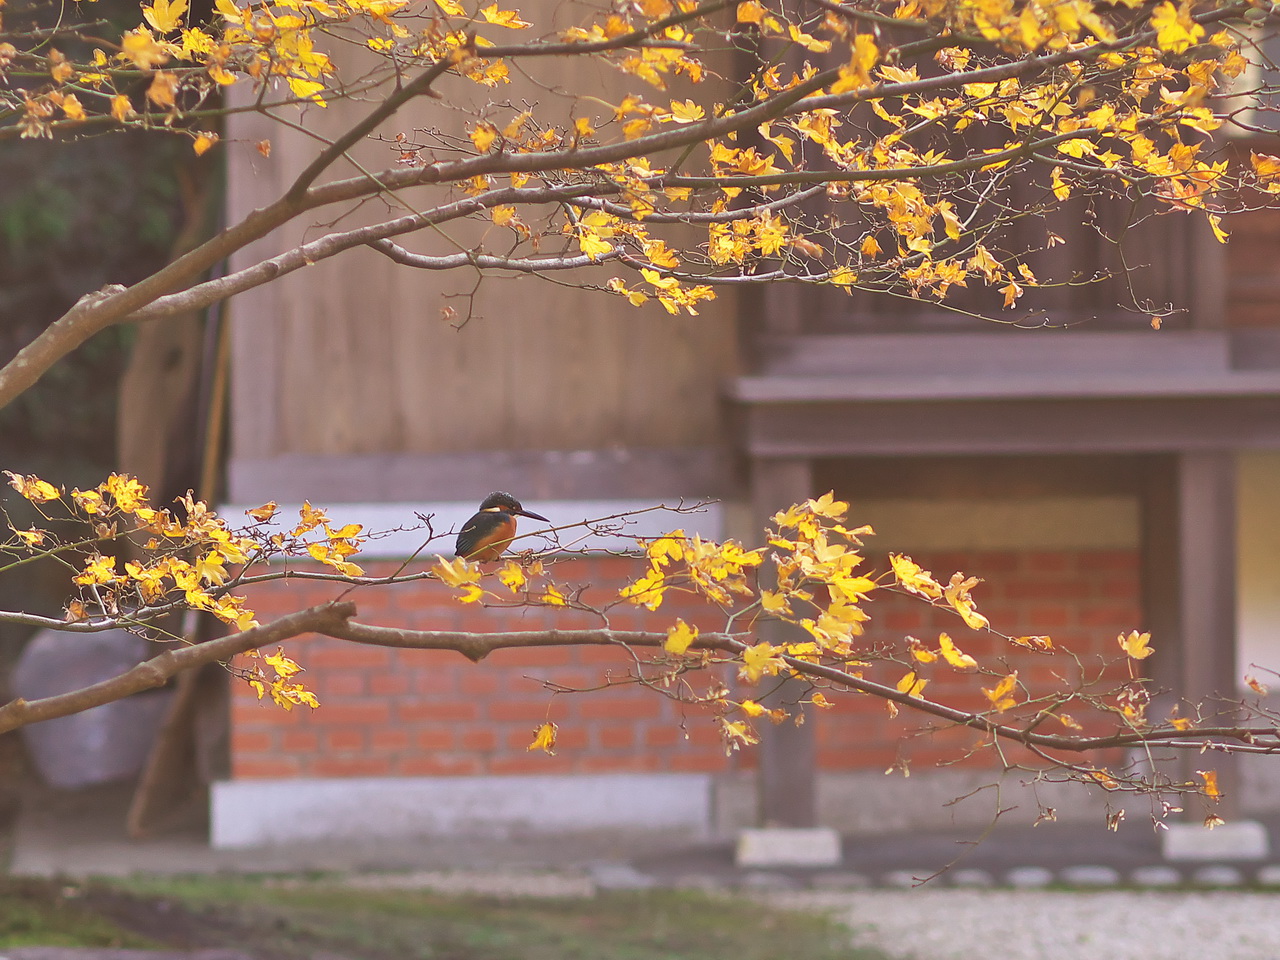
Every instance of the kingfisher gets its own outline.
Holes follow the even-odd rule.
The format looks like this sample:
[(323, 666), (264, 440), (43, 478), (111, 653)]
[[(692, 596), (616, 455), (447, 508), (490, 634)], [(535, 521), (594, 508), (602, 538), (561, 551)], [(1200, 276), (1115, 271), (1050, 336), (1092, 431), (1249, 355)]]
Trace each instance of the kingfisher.
[(493, 561), (499, 559), (515, 537), (517, 527), (516, 516), (523, 516), (549, 523), (547, 518), (524, 509), (520, 502), (508, 493), (498, 491), (490, 494), (480, 504), (479, 511), (464, 524), (457, 538), (455, 555), (468, 560), (479, 561)]

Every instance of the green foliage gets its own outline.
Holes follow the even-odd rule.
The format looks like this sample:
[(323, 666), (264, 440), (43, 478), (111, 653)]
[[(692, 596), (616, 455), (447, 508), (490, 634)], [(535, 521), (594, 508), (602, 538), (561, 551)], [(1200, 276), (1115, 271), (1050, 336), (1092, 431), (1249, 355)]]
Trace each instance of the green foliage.
[(777, 911), (744, 899), (719, 898), (692, 891), (613, 892), (586, 899), (543, 900), (454, 897), (420, 891), (368, 891), (310, 882), (285, 889), (253, 879), (189, 878), (128, 883), (134, 893), (163, 894), (208, 918), (212, 910), (234, 918), (238, 933), (226, 932), (221, 946), (254, 949), (285, 960), (309, 957), (319, 950), (369, 958), (394, 957), (406, 960), (687, 960), (772, 960), (781, 957), (826, 960), (882, 960), (881, 954), (849, 948), (849, 932), (825, 917)]
[(102, 915), (80, 897), (77, 889), (47, 882), (8, 880), (0, 884), (0, 947), (41, 946), (65, 946), (131, 948), (146, 948), (158, 946), (155, 941), (126, 931), (109, 918)]

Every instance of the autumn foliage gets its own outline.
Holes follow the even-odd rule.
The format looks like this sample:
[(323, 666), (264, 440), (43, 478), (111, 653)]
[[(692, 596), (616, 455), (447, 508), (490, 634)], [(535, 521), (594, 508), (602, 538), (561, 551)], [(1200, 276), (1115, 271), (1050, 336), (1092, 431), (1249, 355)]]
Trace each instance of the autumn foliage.
[[(1010, 227), (1072, 199), (1129, 206), (1136, 216), (1194, 216), (1225, 242), (1230, 213), (1280, 193), (1280, 158), (1223, 149), (1224, 132), (1256, 130), (1258, 50), (1271, 7), (1249, 2), (1038, 0), (710, 0), (663, 0), (571, 5), (553, 15), (476, 0), (219, 0), (203, 19), (183, 0), (144, 3), (138, 24), (113, 33), (85, 0), (53, 27), (7, 10), (0, 33), (0, 139), (61, 138), (149, 129), (189, 138), (193, 150), (271, 150), (271, 142), (226, 142), (219, 125), (232, 112), (255, 111), (287, 128), (347, 100), (359, 117), (338, 137), (323, 141), (281, 195), (130, 288), (113, 284), (83, 298), (0, 370), (0, 405), (9, 402), (100, 329), (204, 308), (316, 262), (366, 246), (412, 269), (558, 276), (629, 305), (691, 315), (726, 287), (786, 282), (952, 303), (960, 291), (988, 291), (993, 316), (1012, 312), (1037, 287), (1088, 278), (1038, 276), (1030, 256), (1064, 242), (1046, 225), (1030, 247), (1012, 245)], [(846, 523), (847, 505), (828, 495), (778, 512), (760, 546), (707, 542), (679, 531), (637, 545), (647, 569), (610, 602), (651, 611), (653, 631), (611, 631), (608, 605), (585, 605), (575, 584), (555, 582), (555, 549), (520, 553), (492, 569), (457, 559), (413, 560), (391, 577), (367, 578), (357, 560), (365, 529), (335, 525), (310, 505), (278, 530), (269, 504), (235, 527), (189, 496), (174, 508), (150, 503), (139, 481), (114, 475), (93, 490), (67, 490), (35, 477), (10, 474), (11, 484), (44, 518), (26, 530), (9, 523), (0, 571), (44, 557), (67, 565), (73, 592), (63, 618), (3, 613), (5, 621), (82, 632), (120, 625), (163, 639), (163, 616), (198, 609), (239, 631), (206, 654), (193, 647), (155, 672), (246, 652), (310, 629), (364, 642), (451, 648), (477, 659), (493, 648), (545, 643), (612, 643), (636, 651), (636, 682), (709, 711), (730, 750), (757, 740), (757, 724), (793, 722), (802, 703), (822, 709), (837, 695), (864, 694), (972, 731), (979, 744), (1018, 743), (1038, 764), (1109, 789), (1217, 791), (1210, 772), (1196, 785), (1172, 784), (1154, 772), (1108, 770), (1079, 755), (1152, 743), (1197, 750), (1208, 741), (1255, 753), (1280, 750), (1274, 728), (1206, 727), (1195, 716), (1153, 717), (1139, 665), (1152, 648), (1145, 633), (1122, 635), (1115, 651), (1126, 675), (1034, 691), (1013, 671), (963, 650), (947, 632), (871, 650), (860, 645), (867, 598), (883, 590), (909, 595), (1016, 649), (1067, 658), (1048, 636), (1004, 636), (980, 611), (975, 577), (926, 570), (905, 555), (870, 563), (862, 547), (870, 529)], [(238, 590), (269, 577), (327, 578), (336, 588), (428, 579), (465, 602), (569, 607), (598, 617), (598, 629), (547, 635), (420, 634), (359, 624), (346, 600), (278, 624), (257, 624)], [(577, 58), (608, 69), (627, 92), (607, 100), (581, 90), (542, 104), (511, 93), (545, 61)], [(261, 656), (242, 678), (283, 707), (319, 707), (296, 662), (279, 652)], [(672, 590), (698, 595), (724, 622), (715, 630), (662, 621), (662, 601)], [(235, 270), (210, 271), (299, 218), (322, 225), (302, 244), (237, 258)], [(930, 700), (927, 686), (943, 670), (972, 675), (977, 708)], [(83, 696), (40, 707), (16, 702), (0, 709), (0, 729), (94, 704)], [(352, 148), (375, 137), (387, 150), (380, 167), (333, 173)], [(440, 102), (439, 126), (396, 129), (409, 102)], [(466, 220), (482, 226), (484, 242), (459, 249), (445, 229)], [(346, 211), (373, 196), (386, 200), (384, 215), (349, 224)], [(793, 638), (779, 644), (755, 635), (762, 622), (785, 624)], [(808, 684), (799, 701), (772, 694), (787, 677)], [(1135, 301), (1125, 305), (1159, 323), (1168, 311)], [(556, 729), (548, 723), (531, 746), (551, 751)], [(1011, 201), (1031, 184), (1033, 202)]]

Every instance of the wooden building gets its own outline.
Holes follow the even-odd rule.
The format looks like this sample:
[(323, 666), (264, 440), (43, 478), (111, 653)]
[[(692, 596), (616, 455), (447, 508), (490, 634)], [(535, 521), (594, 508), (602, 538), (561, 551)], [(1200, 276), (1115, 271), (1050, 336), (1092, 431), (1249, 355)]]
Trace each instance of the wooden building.
[[(1280, 325), (1275, 327), (1280, 220), (1261, 214), (1239, 221), (1228, 255), (1189, 218), (1161, 217), (1145, 251), (1154, 293), (1190, 306), (1185, 320), (1154, 332), (1143, 318), (1108, 316), (1106, 284), (1044, 302), (1055, 328), (1030, 330), (959, 321), (839, 292), (781, 287), (716, 301), (694, 318), (529, 279), (486, 278), (475, 297), (473, 318), (458, 330), (441, 313), (475, 279), (411, 271), (366, 250), (313, 266), (234, 301), (229, 508), (308, 501), (378, 530), (431, 511), (442, 528), (463, 518), (490, 489), (506, 489), (558, 523), (686, 498), (718, 497), (722, 505), (665, 524), (751, 540), (776, 508), (832, 489), (879, 531), (871, 556), (902, 549), (944, 576), (957, 568), (984, 578), (982, 609), (1011, 632), (1047, 633), (1085, 658), (1113, 652), (1117, 632), (1151, 629), (1159, 654), (1149, 662), (1160, 683), (1192, 699), (1237, 691), (1249, 663), (1280, 664), (1280, 506)], [(936, 821), (942, 803), (992, 778), (989, 765), (936, 769), (949, 744), (902, 736), (919, 724), (853, 698), (802, 727), (777, 728), (759, 751), (726, 756), (716, 730), (659, 698), (628, 690), (550, 698), (539, 679), (580, 686), (619, 660), (607, 651), (503, 653), (477, 667), (455, 656), (309, 640), (297, 650), (324, 707), (285, 714), (238, 690), (232, 702), (230, 777), (213, 788), (213, 842), (231, 847), (274, 839), (448, 831), (643, 827), (711, 832), (763, 820), (855, 830)], [(362, 621), (428, 628), (525, 628), (582, 623), (542, 611), (466, 610), (425, 585), (356, 592)], [(314, 147), (247, 114), (233, 120), (229, 213), (233, 219), (276, 195)], [(633, 572), (634, 561), (601, 553), (566, 564), (564, 575), (608, 589)], [(252, 604), (266, 617), (331, 595), (310, 583), (260, 590)], [(916, 607), (873, 606), (876, 628), (899, 634), (938, 628)], [(1264, 767), (1239, 770), (1241, 808), (1280, 807)], [(549, 714), (563, 729), (557, 757), (527, 752), (532, 732)], [(403, 537), (369, 544), (387, 567), (414, 548)], [(342, 120), (338, 105), (306, 120), (321, 134)], [(247, 145), (271, 137), (269, 160)], [(883, 773), (910, 764), (911, 781)], [(665, 620), (697, 610), (663, 608)]]

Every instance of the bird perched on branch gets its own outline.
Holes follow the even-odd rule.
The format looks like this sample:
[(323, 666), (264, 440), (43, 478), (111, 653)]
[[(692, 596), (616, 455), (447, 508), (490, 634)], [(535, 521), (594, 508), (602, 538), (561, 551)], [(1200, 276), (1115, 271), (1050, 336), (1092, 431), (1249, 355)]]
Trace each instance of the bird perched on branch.
[(468, 560), (479, 561), (491, 561), (499, 559), (515, 537), (517, 526), (516, 515), (548, 522), (547, 518), (524, 509), (519, 501), (506, 492), (495, 492), (484, 498), (479, 507), (479, 511), (464, 524), (457, 538), (455, 555)]

